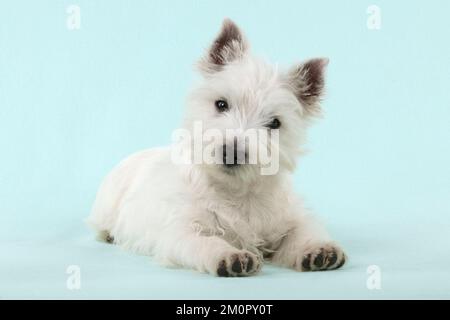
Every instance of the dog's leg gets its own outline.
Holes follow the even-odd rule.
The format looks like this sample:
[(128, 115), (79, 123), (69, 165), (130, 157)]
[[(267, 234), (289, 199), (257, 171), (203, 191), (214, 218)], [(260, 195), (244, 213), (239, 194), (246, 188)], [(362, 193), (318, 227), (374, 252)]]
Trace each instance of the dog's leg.
[(255, 274), (261, 269), (262, 261), (260, 257), (248, 251), (239, 249), (232, 246), (223, 239), (217, 236), (207, 236), (196, 233), (192, 229), (175, 227), (170, 230), (165, 230), (165, 234), (172, 235), (159, 240), (155, 250), (155, 254), (156, 258), (164, 263), (186, 267), (195, 269), (202, 272), (208, 272), (214, 275), (225, 277), (244, 276), (249, 276)]
[(297, 221), (296, 225), (286, 236), (272, 257), (272, 262), (278, 265), (293, 268), (299, 271), (309, 271), (330, 270), (339, 268), (346, 262), (346, 257), (343, 251), (337, 244), (332, 241), (322, 226), (318, 224), (312, 216), (305, 216)]

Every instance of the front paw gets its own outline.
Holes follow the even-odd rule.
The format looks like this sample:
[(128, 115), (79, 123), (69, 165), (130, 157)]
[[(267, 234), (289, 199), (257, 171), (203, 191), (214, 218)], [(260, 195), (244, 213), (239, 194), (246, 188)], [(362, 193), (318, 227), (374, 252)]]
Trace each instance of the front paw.
[(221, 258), (219, 260), (216, 267), (216, 275), (222, 277), (250, 276), (257, 273), (261, 269), (262, 263), (261, 258), (254, 254), (246, 251), (240, 251), (226, 254)]
[(346, 257), (342, 249), (336, 245), (332, 243), (324, 243), (312, 246), (304, 251), (299, 264), (301, 271), (313, 271), (330, 270), (337, 269), (343, 266), (346, 260)]

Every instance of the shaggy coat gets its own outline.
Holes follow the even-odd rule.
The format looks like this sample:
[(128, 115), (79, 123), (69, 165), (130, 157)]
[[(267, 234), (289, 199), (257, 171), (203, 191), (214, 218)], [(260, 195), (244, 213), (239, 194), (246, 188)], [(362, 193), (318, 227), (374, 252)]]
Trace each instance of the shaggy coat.
[[(272, 147), (277, 151), (279, 166), (276, 174), (261, 175), (261, 163), (233, 165), (197, 163), (175, 164), (172, 155), (173, 147), (152, 149), (139, 152), (122, 161), (104, 180), (98, 192), (93, 209), (88, 221), (102, 239), (143, 255), (151, 255), (165, 265), (186, 267), (220, 276), (245, 276), (257, 273), (265, 261), (302, 271), (336, 269), (345, 263), (345, 255), (339, 246), (332, 241), (325, 230), (304, 207), (301, 198), (296, 195), (291, 184), (291, 176), (305, 139), (305, 132), (312, 119), (320, 113), (320, 100), (323, 93), (324, 73), (328, 59), (313, 59), (298, 65), (287, 71), (283, 71), (256, 58), (250, 52), (248, 43), (241, 31), (231, 20), (225, 20), (219, 34), (198, 65), (202, 78), (201, 82), (190, 94), (183, 128), (190, 131), (194, 122), (201, 122), (204, 130), (214, 129), (224, 133), (228, 129), (235, 129), (239, 132), (249, 129), (279, 130), (279, 142), (258, 147)], [(229, 140), (217, 142), (219, 146), (230, 144)], [(180, 144), (187, 148), (192, 145), (185, 141)], [(235, 146), (245, 154), (245, 147)]]

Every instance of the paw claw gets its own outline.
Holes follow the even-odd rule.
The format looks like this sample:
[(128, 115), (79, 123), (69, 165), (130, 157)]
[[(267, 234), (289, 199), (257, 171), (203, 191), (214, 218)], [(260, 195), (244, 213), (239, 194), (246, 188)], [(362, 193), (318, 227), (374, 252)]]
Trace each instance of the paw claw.
[[(324, 258), (323, 251), (322, 251), (318, 254), (317, 255), (314, 260), (314, 265), (318, 268), (322, 268), (324, 265)], [(322, 248), (321, 250), (323, 250)]]
[(307, 271), (311, 270), (310, 262), (311, 260), (311, 254), (310, 254), (303, 256), (302, 265), (302, 269), (303, 271)]
[(333, 266), (337, 261), (337, 257), (338, 259), (336, 252), (333, 251), (331, 255), (329, 256), (327, 264), (328, 267)]
[(218, 276), (223, 277), (228, 277), (229, 275), (229, 274), (226, 267), (226, 261), (224, 260), (222, 260), (219, 264), (217, 271)]
[(253, 259), (249, 256), (251, 255), (246, 254), (247, 261), (246, 270), (247, 273), (251, 271), (253, 267), (254, 261), (253, 263)]
[(232, 264), (231, 268), (233, 272), (237, 273), (241, 273), (242, 272), (242, 268), (241, 261), (240, 261), (238, 256), (237, 255), (232, 257)]

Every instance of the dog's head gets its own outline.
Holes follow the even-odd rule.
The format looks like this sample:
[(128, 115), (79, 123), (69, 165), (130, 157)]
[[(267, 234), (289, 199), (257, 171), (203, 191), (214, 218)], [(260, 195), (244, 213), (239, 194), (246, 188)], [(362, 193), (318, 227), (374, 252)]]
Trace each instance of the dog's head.
[[(210, 173), (223, 178), (239, 176), (247, 179), (263, 174), (261, 168), (271, 166), (263, 161), (262, 149), (274, 161), (278, 161), (273, 170), (265, 174), (275, 174), (279, 171), (293, 170), (304, 138), (304, 132), (311, 119), (320, 114), (320, 103), (324, 86), (324, 70), (328, 62), (328, 59), (313, 59), (297, 65), (287, 71), (281, 71), (275, 66), (270, 65), (252, 55), (249, 50), (249, 44), (239, 28), (231, 21), (227, 19), (223, 23), (222, 29), (212, 45), (198, 64), (202, 77), (201, 83), (192, 93), (189, 98), (189, 108), (186, 119), (186, 126), (191, 127), (196, 123), (201, 125), (199, 130), (204, 133), (202, 145), (215, 156), (216, 163), (202, 163)], [(255, 132), (257, 136), (256, 141), (252, 138)]]

